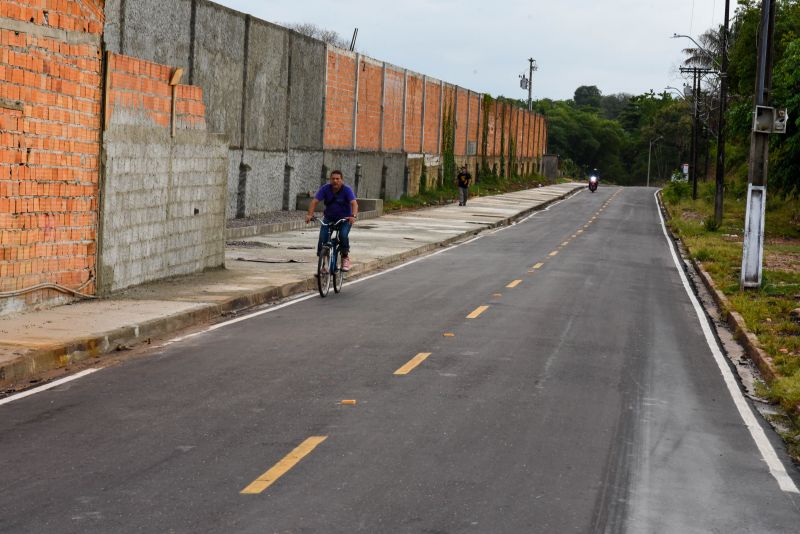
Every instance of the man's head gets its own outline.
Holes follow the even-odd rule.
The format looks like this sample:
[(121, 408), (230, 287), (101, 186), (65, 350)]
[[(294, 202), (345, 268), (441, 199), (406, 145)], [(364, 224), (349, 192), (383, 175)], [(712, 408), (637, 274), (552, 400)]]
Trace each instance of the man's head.
[(344, 184), (343, 176), (341, 171), (337, 170), (333, 170), (330, 174), (329, 180), (332, 187), (334, 191), (338, 192)]

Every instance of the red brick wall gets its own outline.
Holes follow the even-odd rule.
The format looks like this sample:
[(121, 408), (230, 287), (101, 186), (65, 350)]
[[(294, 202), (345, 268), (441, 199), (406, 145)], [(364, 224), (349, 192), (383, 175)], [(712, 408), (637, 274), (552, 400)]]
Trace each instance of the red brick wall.
[(458, 156), (462, 156), (466, 154), (467, 110), (467, 92), (465, 89), (456, 87), (456, 123), (455, 146), (454, 153)]
[[(110, 53), (108, 59), (108, 87), (106, 119), (107, 124), (118, 122), (150, 123), (150, 125), (167, 128), (171, 126), (172, 102), (172, 87), (168, 84), (175, 68), (127, 56)], [(202, 88), (185, 85), (176, 85), (176, 129), (198, 129), (205, 130), (205, 107), (202, 97)], [(130, 113), (130, 121), (119, 116)]]
[(402, 151), (403, 140), (402, 133), (404, 86), (404, 73), (387, 66), (385, 84), (384, 88), (385, 94), (383, 146), (385, 151), (390, 152), (398, 152)]
[(470, 91), (469, 98), (469, 113), (467, 127), (467, 133), (466, 137), (467, 141), (473, 142), (476, 148), (475, 154), (477, 155), (480, 150), (480, 139), (478, 130), (480, 113), (481, 95)]
[(424, 136), (424, 143), (423, 152), (429, 154), (440, 154), (439, 135), (441, 115), (440, 103), (441, 87), (441, 82), (434, 80), (426, 79), (426, 92), (425, 113)]
[[(56, 283), (88, 293), (94, 293), (101, 113), (101, 54), (99, 39), (103, 22), (103, 4), (92, 0), (26, 1), (1, 0), (0, 17), (32, 24), (29, 31), (0, 30), (0, 97), (6, 102), (0, 111), (0, 292), (17, 291), (42, 283)], [(79, 44), (70, 44), (52, 37), (49, 28), (80, 32)], [(47, 291), (22, 296), (24, 305), (44, 301), (59, 294)]]
[(421, 76), (409, 73), (407, 78), (405, 140), (405, 151), (413, 153), (419, 153), (421, 144), (421, 125), (423, 93), (423, 81)]
[[(440, 106), (442, 87), (441, 81), (425, 78), (417, 73), (408, 73), (397, 67), (366, 58), (359, 58), (358, 105), (356, 131), (356, 145), (359, 150), (381, 150), (381, 117), (383, 121), (383, 151), (398, 152), (440, 154), (440, 124), (444, 110), (452, 109), (457, 112), (456, 122), (455, 155), (466, 156), (467, 141), (476, 142), (477, 154), (482, 154), (483, 110), (483, 95), (444, 83), (444, 104)], [(327, 53), (327, 72), (324, 149), (351, 149), (353, 145), (353, 109), (355, 97), (355, 54), (331, 46)], [(503, 129), (505, 156), (509, 155), (509, 140), (513, 136), (516, 142), (518, 158), (536, 155), (536, 132), (538, 116), (516, 106), (491, 100), (488, 111), (488, 137), (487, 156), (500, 156), (500, 129), (502, 124)], [(424, 126), (422, 119), (424, 94)], [(458, 101), (457, 110), (455, 106), (456, 93)], [(383, 98), (380, 92), (383, 83)], [(500, 120), (505, 113), (505, 122)]]
[(381, 96), (383, 72), (382, 65), (371, 62), (361, 58), (359, 64), (358, 110), (357, 115), (357, 148), (361, 150), (380, 150)]
[(495, 156), (495, 145), (496, 123), (495, 119), (496, 109), (496, 101), (491, 100), (488, 105), (484, 117), (487, 122), (487, 137), (486, 156)]
[(355, 103), (355, 55), (329, 47), (327, 59), (327, 73), (324, 144), (325, 148), (352, 148), (353, 132), (353, 111)]

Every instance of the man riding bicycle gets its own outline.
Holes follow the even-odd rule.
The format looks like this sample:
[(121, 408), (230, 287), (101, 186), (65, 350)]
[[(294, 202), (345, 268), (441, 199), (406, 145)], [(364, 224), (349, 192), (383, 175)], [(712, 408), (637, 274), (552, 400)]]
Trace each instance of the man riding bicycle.
[(329, 183), (322, 186), (311, 201), (306, 219), (306, 224), (312, 220), (317, 204), (322, 200), (325, 204), (323, 215), (323, 225), (321, 226), (317, 248), (318, 257), (322, 246), (328, 239), (330, 228), (327, 224), (331, 224), (342, 219), (348, 219), (342, 223), (339, 232), (340, 247), (342, 252), (342, 271), (349, 271), (351, 267), (351, 261), (349, 257), (349, 232), (358, 215), (358, 204), (353, 190), (344, 183), (342, 172), (334, 169), (330, 174)]

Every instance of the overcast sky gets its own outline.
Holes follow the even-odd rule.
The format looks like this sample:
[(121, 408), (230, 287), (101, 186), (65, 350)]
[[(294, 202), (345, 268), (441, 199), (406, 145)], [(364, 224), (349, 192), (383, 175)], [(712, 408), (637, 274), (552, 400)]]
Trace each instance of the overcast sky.
[(681, 50), (692, 43), (686, 39), (671, 39), (672, 33), (689, 34), (694, 37), (723, 20), (724, 0), (392, 0), (214, 0), (229, 7), (278, 24), (309, 22), (337, 32), (349, 42), (354, 27), (358, 27), (357, 49), (369, 56), (480, 92), (527, 99), (527, 92), (519, 88), (519, 74), (528, 72), (528, 57), (536, 59), (539, 69), (534, 75), (534, 98), (567, 99), (579, 85), (597, 85), (604, 95), (622, 92), (639, 94), (652, 89), (659, 93), (668, 85), (680, 87), (682, 82), (677, 69), (682, 58)]

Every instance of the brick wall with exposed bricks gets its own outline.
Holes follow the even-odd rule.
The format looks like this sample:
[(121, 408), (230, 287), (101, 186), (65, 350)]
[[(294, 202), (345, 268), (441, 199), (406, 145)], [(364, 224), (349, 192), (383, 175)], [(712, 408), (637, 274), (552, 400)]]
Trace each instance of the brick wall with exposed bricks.
[(12, 293), (0, 302), (0, 313), (54, 298), (62, 294), (51, 290), (28, 293), (20, 291), (44, 283), (54, 283), (87, 293), (94, 292), (101, 115), (101, 87), (102, 65), (100, 38), (103, 21), (103, 2), (91, 0), (49, 0), (21, 1), (1, 0), (0, 5), (0, 193), (0, 293)]
[[(106, 120), (107, 124), (146, 124), (166, 128), (172, 127), (172, 87), (169, 83), (175, 68), (119, 54), (109, 53), (107, 71), (109, 83), (107, 99)], [(176, 129), (189, 129), (206, 130), (205, 107), (203, 101), (203, 93), (200, 87), (177, 84), (175, 92)]]
[[(540, 115), (503, 101), (489, 100), (487, 114), (483, 112), (483, 94), (444, 83), (444, 94), (442, 98), (442, 82), (345, 50), (330, 46), (327, 50), (327, 59), (324, 148), (331, 149), (376, 151), (397, 152), (440, 154), (442, 111), (452, 110), (456, 115), (455, 156), (465, 156), (474, 149), (478, 155), (494, 156), (509, 155), (511, 136), (516, 142), (516, 157), (541, 157), (545, 145), (537, 135), (544, 124)], [(484, 116), (488, 123), (487, 153), (483, 155), (482, 144)], [(505, 154), (501, 154), (501, 134)], [(354, 121), (354, 106), (357, 111)]]

